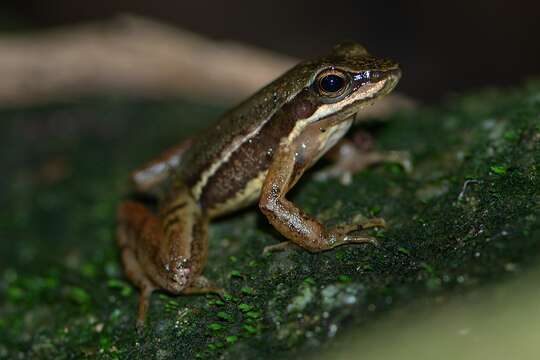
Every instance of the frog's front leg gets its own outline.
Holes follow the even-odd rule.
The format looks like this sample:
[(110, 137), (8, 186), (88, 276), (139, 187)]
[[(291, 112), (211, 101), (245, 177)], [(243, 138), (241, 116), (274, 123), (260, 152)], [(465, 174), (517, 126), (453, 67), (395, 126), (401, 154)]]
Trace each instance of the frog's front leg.
[[(362, 226), (355, 225), (349, 226), (343, 225), (328, 229), (314, 218), (307, 214), (285, 198), (286, 194), (294, 185), (312, 161), (303, 157), (300, 148), (293, 146), (282, 146), (275, 155), (264, 182), (259, 203), (260, 208), (273, 226), (284, 236), (297, 245), (311, 252), (318, 252), (331, 249), (337, 246), (353, 243), (377, 243), (373, 237), (353, 234), (356, 230), (362, 229)], [(278, 244), (277, 249), (281, 249), (284, 245)], [(303, 148), (306, 144), (302, 143), (299, 147)], [(383, 226), (383, 222), (378, 222), (379, 226)], [(269, 247), (264, 252), (273, 249)]]
[(325, 157), (334, 163), (322, 169), (315, 174), (316, 180), (326, 180), (332, 178), (339, 178), (342, 185), (349, 185), (352, 181), (352, 175), (371, 166), (382, 163), (395, 163), (401, 165), (405, 172), (410, 173), (412, 170), (412, 161), (409, 153), (405, 151), (378, 151), (373, 148), (373, 140), (370, 134), (359, 129), (354, 135), (352, 140), (345, 138), (340, 140), (329, 152)]

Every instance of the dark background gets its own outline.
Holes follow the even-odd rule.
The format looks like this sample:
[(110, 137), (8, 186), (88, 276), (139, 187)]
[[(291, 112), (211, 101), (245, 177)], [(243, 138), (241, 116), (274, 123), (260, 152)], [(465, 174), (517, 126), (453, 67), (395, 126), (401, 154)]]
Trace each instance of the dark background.
[(447, 94), (490, 85), (515, 85), (529, 77), (540, 76), (540, 1), (476, 0), (441, 2), (424, 0), (415, 2), (365, 1), (310, 1), (266, 2), (249, 0), (231, 1), (186, 1), (176, 0), (158, 1), (136, 0), (84, 1), (62, 0), (50, 1), (34, 0), (3, 2), (0, 6), (2, 19), (15, 19), (26, 27), (44, 28), (106, 18), (126, 12), (161, 19), (184, 28), (214, 37), (240, 41), (303, 58), (321, 53), (340, 40), (349, 39), (362, 43), (373, 53), (398, 59), (405, 70), (400, 90), (410, 95), (427, 100), (435, 100)]

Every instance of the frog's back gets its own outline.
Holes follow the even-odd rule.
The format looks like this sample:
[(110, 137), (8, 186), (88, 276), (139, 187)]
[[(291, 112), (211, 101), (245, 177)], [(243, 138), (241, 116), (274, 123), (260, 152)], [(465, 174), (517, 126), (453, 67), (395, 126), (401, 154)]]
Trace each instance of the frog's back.
[(195, 140), (194, 144), (186, 153), (179, 167), (178, 173), (180, 180), (186, 184), (202, 207), (216, 214), (227, 209), (233, 210), (254, 198), (262, 183), (264, 173), (268, 168), (274, 151), (284, 137), (289, 135), (296, 123), (295, 114), (289, 113), (285, 105), (294, 99), (302, 90), (311, 85), (319, 72), (325, 68), (340, 66), (344, 68), (371, 69), (377, 60), (369, 56), (366, 50), (357, 44), (338, 45), (329, 55), (312, 61), (302, 62), (224, 115), (210, 128)]
[(240, 146), (265, 125), (280, 108), (303, 89), (312, 77), (314, 64), (305, 62), (298, 65), (262, 89), (245, 101), (226, 113), (214, 124), (196, 138), (194, 144), (186, 153), (182, 161), (179, 174), (181, 178), (190, 188), (194, 189), (194, 194), (197, 199), (202, 189), (215, 172), (221, 167)]

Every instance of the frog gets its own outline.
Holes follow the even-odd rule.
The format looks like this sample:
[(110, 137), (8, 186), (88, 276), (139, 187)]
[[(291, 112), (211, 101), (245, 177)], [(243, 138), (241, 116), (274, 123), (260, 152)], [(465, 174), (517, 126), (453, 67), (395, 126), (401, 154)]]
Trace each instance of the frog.
[[(265, 252), (283, 250), (292, 244), (314, 254), (348, 244), (377, 243), (376, 238), (361, 232), (365, 229), (386, 226), (383, 219), (370, 219), (328, 227), (287, 199), (287, 195), (307, 170), (342, 139), (359, 113), (392, 91), (401, 77), (401, 67), (393, 60), (372, 55), (362, 46), (352, 41), (336, 45), (328, 54), (315, 59), (303, 61), (226, 113), (199, 135), (172, 148), (132, 173), (131, 180), (135, 195), (122, 201), (117, 210), (117, 239), (125, 272), (129, 280), (140, 289), (137, 322), (137, 329), (143, 328), (152, 293), (158, 290), (180, 295), (215, 293), (222, 294), (224, 290), (210, 282), (203, 274), (208, 255), (208, 228), (212, 220), (256, 203), (268, 222), (287, 240), (265, 248)], [(368, 165), (365, 160), (359, 159), (363, 167)], [(374, 156), (379, 162), (385, 156)]]

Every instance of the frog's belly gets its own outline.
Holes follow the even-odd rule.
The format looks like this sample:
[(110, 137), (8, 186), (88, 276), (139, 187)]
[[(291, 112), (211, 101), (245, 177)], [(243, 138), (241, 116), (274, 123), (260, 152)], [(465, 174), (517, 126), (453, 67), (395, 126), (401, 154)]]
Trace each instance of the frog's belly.
[(267, 170), (260, 172), (258, 176), (247, 182), (247, 184), (232, 197), (225, 201), (220, 203), (214, 204), (211, 208), (207, 209), (210, 218), (218, 217), (248, 206), (257, 202), (260, 196), (262, 185), (267, 174)]
[(320, 134), (319, 137), (320, 146), (319, 147), (317, 156), (313, 160), (311, 164), (312, 165), (318, 160), (327, 152), (344, 136), (351, 126), (354, 120), (350, 119), (342, 122), (330, 128), (325, 132)]

